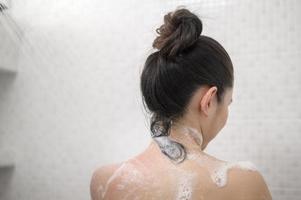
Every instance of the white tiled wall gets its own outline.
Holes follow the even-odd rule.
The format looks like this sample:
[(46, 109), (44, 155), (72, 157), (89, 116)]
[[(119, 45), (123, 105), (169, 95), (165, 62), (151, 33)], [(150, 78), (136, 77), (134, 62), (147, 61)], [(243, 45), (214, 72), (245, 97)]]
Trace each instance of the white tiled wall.
[(151, 51), (151, 44), (155, 36), (155, 28), (161, 25), (163, 16), (166, 12), (173, 10), (179, 5), (185, 5), (200, 16), (204, 24), (203, 34), (213, 37), (223, 45), (231, 56), (235, 70), (235, 86), (228, 121), (225, 127), (208, 147), (208, 152), (222, 159), (233, 160), (252, 160), (261, 171), (267, 182), (275, 200), (298, 200), (301, 195), (300, 155), (301, 127), (301, 67), (301, 24), (301, 2), (296, 0), (277, 1), (273, 0), (257, 0), (159, 1), (133, 0), (129, 1), (89, 0), (32, 1), (12, 0), (12, 13), (17, 23), (24, 32), (24, 36), (17, 67), (18, 71), (17, 76), (0, 75), (0, 146), (14, 154), (15, 169), (0, 169), (0, 200), (64, 200), (69, 199), (84, 200), (89, 199), (89, 183), (92, 170), (100, 165), (124, 160), (145, 149), (150, 139), (147, 121), (142, 107), (139, 89), (139, 76), (146, 57)]

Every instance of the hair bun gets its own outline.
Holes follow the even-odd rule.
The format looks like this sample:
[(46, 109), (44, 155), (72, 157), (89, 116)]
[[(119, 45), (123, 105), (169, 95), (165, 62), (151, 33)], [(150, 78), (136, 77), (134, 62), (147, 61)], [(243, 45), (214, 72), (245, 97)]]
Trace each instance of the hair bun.
[(173, 56), (178, 54), (187, 48), (193, 45), (199, 37), (202, 31), (202, 22), (197, 15), (184, 8), (180, 8), (182, 9), (177, 9), (173, 12), (168, 12), (164, 17), (164, 24), (155, 30), (159, 35), (154, 41), (152, 46), (160, 51), (160, 53), (169, 56)]

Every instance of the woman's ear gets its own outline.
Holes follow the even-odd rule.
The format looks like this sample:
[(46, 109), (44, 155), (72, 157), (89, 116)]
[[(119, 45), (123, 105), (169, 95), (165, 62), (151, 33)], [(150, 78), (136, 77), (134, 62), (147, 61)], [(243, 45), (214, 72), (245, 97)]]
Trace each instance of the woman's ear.
[(209, 113), (209, 108), (212, 104), (214, 100), (215, 95), (217, 91), (217, 87), (216, 86), (212, 86), (214, 87), (209, 88), (205, 94), (203, 96), (200, 103), (201, 105), (201, 110), (207, 117)]

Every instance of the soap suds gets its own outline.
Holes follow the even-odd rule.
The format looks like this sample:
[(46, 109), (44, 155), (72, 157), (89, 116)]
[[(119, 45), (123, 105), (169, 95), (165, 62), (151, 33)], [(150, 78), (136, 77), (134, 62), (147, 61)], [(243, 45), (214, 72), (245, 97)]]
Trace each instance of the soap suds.
[[(155, 180), (153, 174), (146, 171), (147, 170), (148, 170), (146, 166), (135, 158), (132, 159), (129, 159), (129, 160), (122, 163), (114, 172), (110, 177), (104, 187), (103, 185), (99, 186), (98, 190), (100, 193), (102, 198), (104, 198), (107, 193), (109, 186), (117, 177), (119, 182), (116, 185), (116, 190), (119, 191), (125, 190), (123, 191), (127, 192), (122, 197), (123, 200), (133, 200), (134, 196), (138, 199), (142, 199), (148, 196), (147, 192), (138, 195), (134, 193), (140, 188), (145, 189), (142, 187), (147, 186), (152, 186), (155, 182), (154, 183)], [(155, 195), (160, 196), (158, 189), (150, 191), (150, 192)], [(140, 165), (135, 165), (129, 161), (134, 161)], [(143, 172), (139, 169), (143, 167)]]
[(176, 200), (190, 200), (192, 198), (193, 186), (193, 178), (196, 177), (196, 174), (194, 174), (186, 172), (186, 173), (179, 177), (178, 184), (178, 190)]
[(115, 178), (116, 177), (120, 174), (122, 170), (126, 165), (126, 164), (124, 161), (121, 166), (117, 169), (114, 172), (110, 177), (106, 183), (104, 188), (102, 185), (98, 188), (99, 193), (100, 191), (101, 193), (101, 195), (103, 199), (107, 191), (108, 187), (110, 184)]
[(161, 151), (170, 158), (172, 162), (178, 163), (183, 161), (184, 160), (186, 155), (183, 148), (176, 142), (172, 140), (167, 136), (161, 136), (153, 138), (158, 145)]
[(192, 153), (187, 155), (187, 159), (193, 160), (201, 167), (206, 168), (209, 173), (212, 180), (218, 187), (224, 187), (227, 183), (228, 177), (227, 179), (228, 171), (232, 168), (237, 168), (245, 170), (258, 171), (256, 167), (252, 162), (248, 161), (228, 162), (222, 161), (206, 155), (206, 154), (201, 155), (194, 153)]
[(200, 147), (200, 149), (203, 142), (203, 138), (202, 133), (198, 132), (197, 129), (196, 129), (189, 127), (184, 126), (182, 127), (183, 129), (183, 134), (188, 135), (186, 136), (191, 136), (193, 139)]
[(245, 170), (256, 171), (257, 171), (257, 169), (255, 165), (252, 162), (248, 161), (239, 161), (237, 162), (232, 162), (224, 164), (219, 168), (215, 170), (214, 171), (211, 175), (211, 177), (214, 183), (219, 187), (223, 187), (226, 185), (228, 178), (228, 171), (232, 168), (237, 168)]
[[(185, 146), (183, 144), (179, 143), (175, 140), (174, 140), (167, 135), (154, 134), (152, 137), (158, 145), (162, 153), (169, 157), (173, 163), (174, 162), (176, 164), (180, 163), (185, 160), (187, 154)], [(201, 150), (203, 139), (202, 133), (201, 133), (196, 129), (188, 126), (182, 125), (178, 123), (179, 122), (175, 123), (171, 120), (171, 124), (173, 128), (178, 127), (180, 130), (183, 136), (187, 137), (190, 140), (195, 142), (200, 149)], [(158, 125), (156, 130), (159, 134), (161, 132), (160, 128), (163, 128), (159, 126)]]
[(111, 182), (117, 178), (117, 177), (120, 178), (120, 182), (116, 185), (118, 191), (119, 190), (124, 190), (130, 183), (134, 183), (138, 185), (140, 187), (148, 181), (144, 175), (143, 174), (143, 173), (136, 169), (134, 165), (127, 161), (125, 162), (123, 162), (121, 166), (115, 170), (113, 174), (111, 175), (106, 184), (105, 187), (101, 186), (100, 186), (98, 190), (101, 192), (102, 199), (105, 196), (109, 186), (110, 186)]

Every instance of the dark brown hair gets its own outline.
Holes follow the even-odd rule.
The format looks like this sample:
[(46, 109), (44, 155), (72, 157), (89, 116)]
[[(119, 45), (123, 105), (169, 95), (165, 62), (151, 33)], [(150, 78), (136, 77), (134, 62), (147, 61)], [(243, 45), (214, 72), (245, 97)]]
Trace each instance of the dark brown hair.
[[(165, 136), (168, 137), (171, 122), (183, 116), (186, 110), (189, 101), (199, 87), (205, 85), (218, 87), (217, 96), (218, 103), (222, 102), (225, 89), (233, 87), (233, 68), (231, 60), (225, 49), (215, 40), (210, 37), (201, 34), (203, 27), (202, 22), (197, 15), (185, 8), (182, 8), (168, 13), (164, 17), (164, 24), (155, 30), (159, 35), (154, 41), (152, 46), (158, 50), (147, 57), (141, 76), (140, 88), (142, 93), (143, 103), (147, 111), (152, 115), (150, 120), (151, 124), (150, 129), (153, 138)], [(182, 153), (181, 155), (182, 161), (185, 156), (185, 150), (182, 144), (170, 140), (170, 145), (180, 149)], [(177, 160), (171, 154), (165, 151), (163, 146), (159, 144), (163, 153), (172, 159)]]

